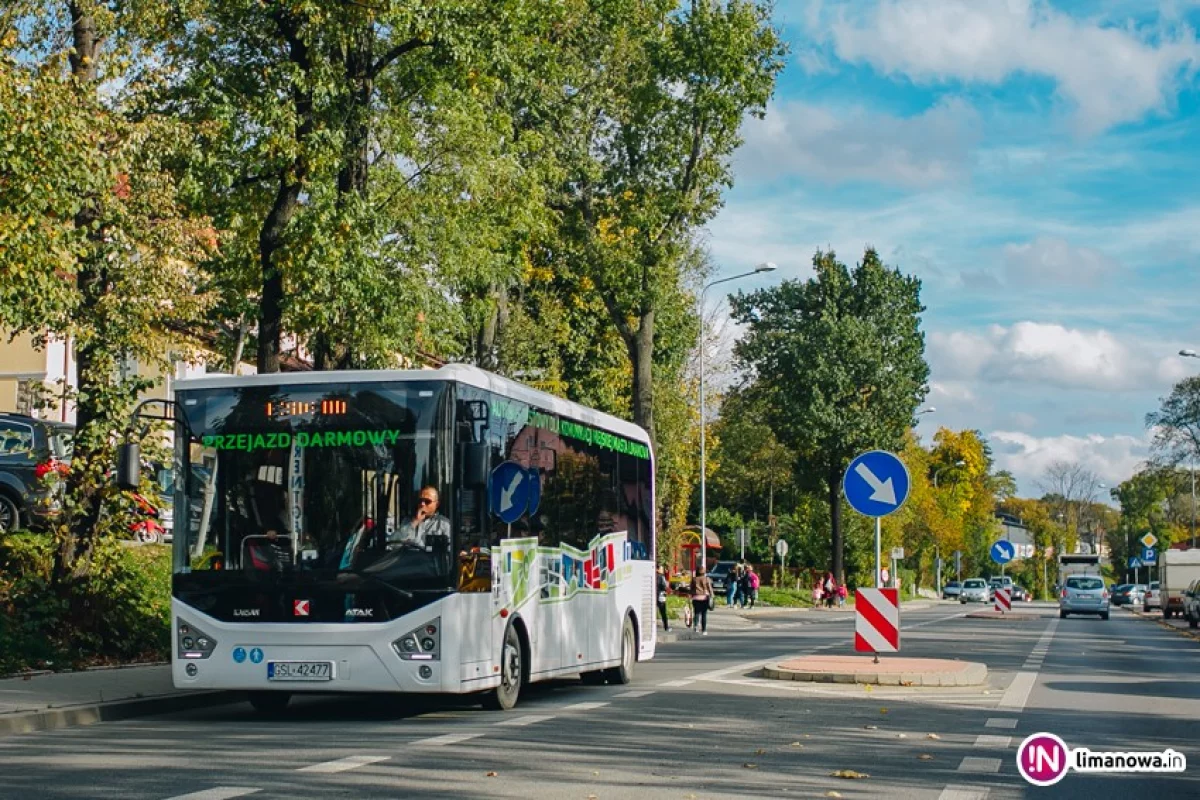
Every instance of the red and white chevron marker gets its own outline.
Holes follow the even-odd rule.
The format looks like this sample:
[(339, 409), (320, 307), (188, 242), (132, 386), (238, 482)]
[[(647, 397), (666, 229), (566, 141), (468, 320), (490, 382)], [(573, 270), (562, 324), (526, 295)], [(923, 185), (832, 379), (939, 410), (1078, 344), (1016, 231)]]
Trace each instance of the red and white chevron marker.
[(879, 653), (898, 652), (900, 647), (899, 589), (859, 588), (856, 593), (855, 604), (856, 609), (855, 650), (859, 652), (870, 652)]
[(1011, 611), (1011, 599), (1010, 590), (999, 586), (995, 591), (994, 607), (997, 612), (1006, 612)]

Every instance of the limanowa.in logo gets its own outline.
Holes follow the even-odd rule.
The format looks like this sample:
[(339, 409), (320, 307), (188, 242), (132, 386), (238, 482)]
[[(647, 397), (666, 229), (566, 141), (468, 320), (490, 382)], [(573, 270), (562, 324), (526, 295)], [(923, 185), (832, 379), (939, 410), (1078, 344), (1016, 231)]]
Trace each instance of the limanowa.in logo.
[(1186, 756), (1171, 749), (1155, 752), (1117, 752), (1093, 751), (1086, 748), (1069, 748), (1061, 738), (1051, 733), (1039, 732), (1024, 739), (1017, 750), (1017, 763), (1019, 771), (1026, 781), (1037, 786), (1050, 786), (1061, 780), (1069, 770), (1088, 773), (1160, 772), (1182, 772), (1186, 770)]

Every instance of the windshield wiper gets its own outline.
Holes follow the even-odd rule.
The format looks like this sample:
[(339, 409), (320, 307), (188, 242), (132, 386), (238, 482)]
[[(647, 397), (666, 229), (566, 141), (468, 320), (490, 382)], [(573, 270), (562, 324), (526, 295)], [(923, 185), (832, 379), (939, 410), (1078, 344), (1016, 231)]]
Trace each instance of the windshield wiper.
[(399, 588), (380, 578), (356, 569), (343, 569), (338, 571), (337, 578), (338, 582), (343, 582), (344, 576), (353, 576), (370, 584), (379, 586), (400, 596), (407, 600), (411, 600), (414, 595), (410, 592)]

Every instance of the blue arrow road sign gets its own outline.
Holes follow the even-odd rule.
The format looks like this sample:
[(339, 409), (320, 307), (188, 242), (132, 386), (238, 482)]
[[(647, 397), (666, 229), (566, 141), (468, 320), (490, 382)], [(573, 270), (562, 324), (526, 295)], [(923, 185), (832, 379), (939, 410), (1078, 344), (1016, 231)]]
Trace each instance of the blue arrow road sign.
[(992, 546), (990, 550), (990, 556), (992, 560), (999, 564), (1005, 564), (1011, 561), (1015, 556), (1015, 546), (1010, 542), (1006, 540), (998, 540)]
[(1145, 564), (1155, 564), (1157, 561), (1157, 551), (1152, 547), (1145, 547), (1142, 552), (1141, 561)]
[(887, 451), (868, 451), (855, 458), (850, 464), (843, 478), (843, 489), (848, 503), (856, 511), (866, 516), (875, 517), (885, 516), (899, 509), (904, 503), (910, 491), (911, 481), (906, 467), (899, 457)]
[(1140, 568), (1143, 564), (1139, 559), (1135, 557), (1131, 557), (1128, 561), (1128, 567), (1132, 569)]
[(531, 517), (536, 514), (540, 506), (541, 494), (541, 477), (539, 472), (536, 467), (531, 467), (527, 472), (529, 483), (527, 502), (527, 512)]
[(530, 497), (531, 482), (528, 473), (521, 465), (511, 461), (505, 461), (492, 470), (489, 491), (489, 503), (492, 513), (499, 517), (503, 523), (511, 524), (521, 517), (527, 509)]

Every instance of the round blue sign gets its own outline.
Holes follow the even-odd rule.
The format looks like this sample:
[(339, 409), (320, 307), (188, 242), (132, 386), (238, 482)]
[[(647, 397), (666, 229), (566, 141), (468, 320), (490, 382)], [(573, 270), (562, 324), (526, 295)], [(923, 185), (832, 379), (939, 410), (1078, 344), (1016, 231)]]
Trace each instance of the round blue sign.
[(249, 655), (251, 661), (255, 664), (262, 663), (264, 656), (263, 651), (259, 648), (256, 647), (251, 650)]
[(235, 662), (240, 664), (246, 660), (247, 654), (245, 648), (239, 646), (233, 649), (232, 653), (232, 657)]
[[(531, 485), (530, 472), (516, 462), (506, 461), (497, 466), (492, 472), (489, 489), (489, 504), (492, 512), (506, 524), (510, 524), (516, 521), (526, 512), (531, 494)], [(540, 503), (540, 487), (538, 493)]]
[(866, 516), (881, 517), (894, 512), (904, 504), (910, 492), (911, 482), (907, 468), (899, 457), (892, 453), (884, 451), (868, 451), (855, 458), (848, 467), (843, 479), (843, 490), (848, 503), (856, 511)]
[(992, 560), (999, 564), (1006, 564), (1014, 559), (1016, 551), (1015, 547), (1012, 543), (1006, 540), (998, 540), (992, 546), (989, 553)]

